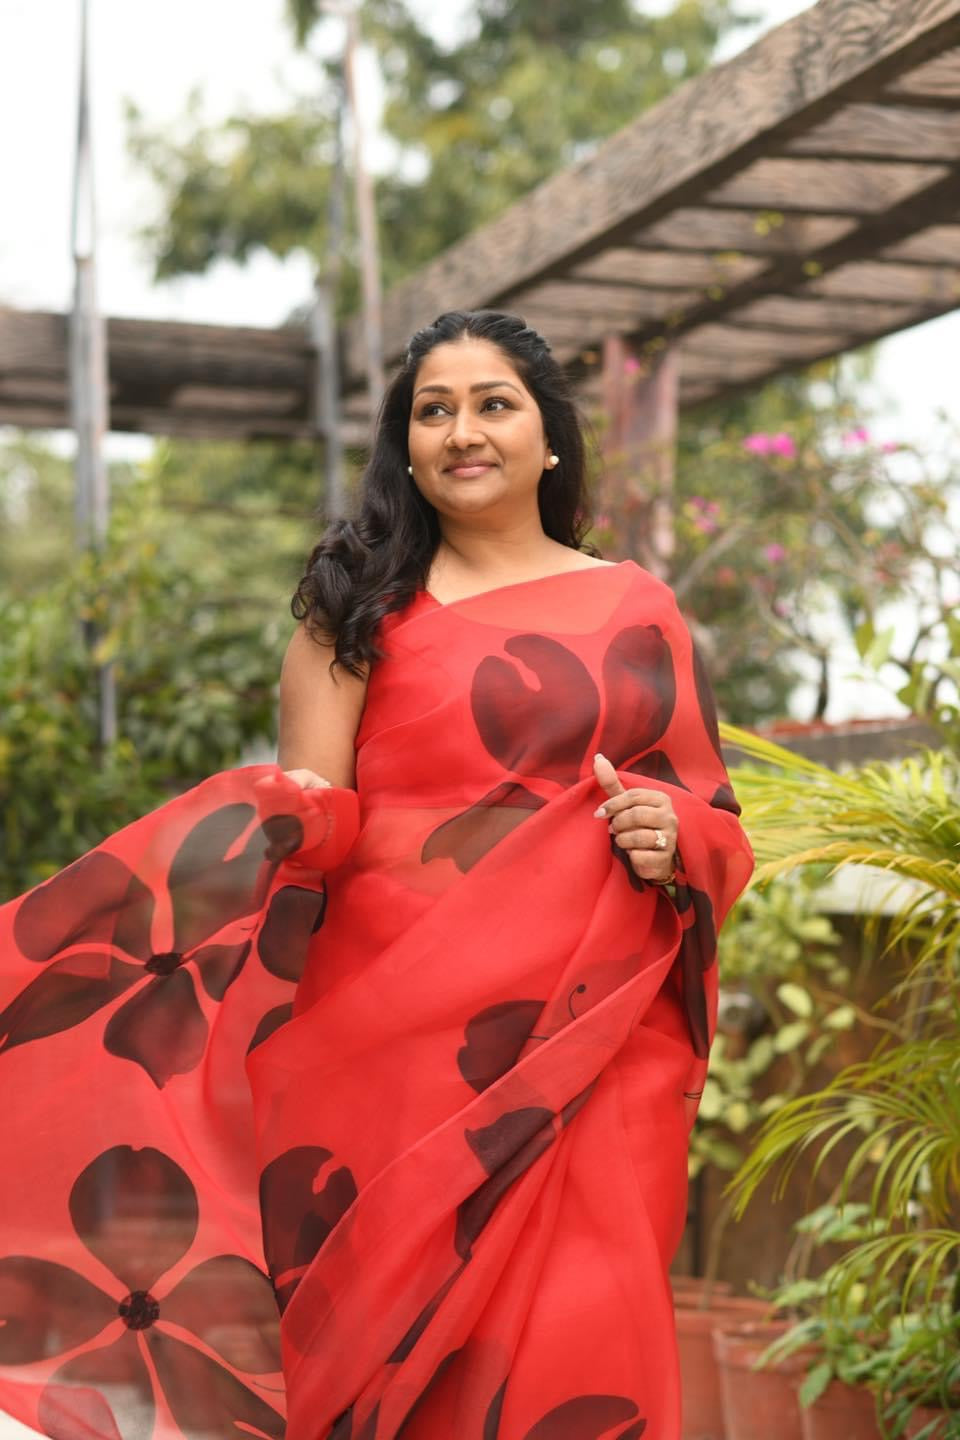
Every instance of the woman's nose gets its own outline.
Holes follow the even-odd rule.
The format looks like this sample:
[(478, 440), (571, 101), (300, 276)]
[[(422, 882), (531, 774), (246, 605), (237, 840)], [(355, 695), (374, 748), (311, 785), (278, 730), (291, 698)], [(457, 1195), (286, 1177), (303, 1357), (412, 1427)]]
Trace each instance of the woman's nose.
[(479, 433), (475, 417), (467, 411), (458, 411), (453, 417), (451, 428), (447, 438), (448, 444), (464, 448), (482, 441), (482, 437)]

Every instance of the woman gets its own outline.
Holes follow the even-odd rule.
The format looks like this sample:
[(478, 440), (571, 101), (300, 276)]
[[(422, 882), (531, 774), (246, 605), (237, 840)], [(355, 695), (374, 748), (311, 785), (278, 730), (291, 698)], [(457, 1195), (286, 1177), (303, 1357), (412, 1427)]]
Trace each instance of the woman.
[(685, 1224), (686, 1140), (702, 1086), (716, 1005), (716, 929), (749, 876), (752, 860), (723, 766), (708, 684), (669, 590), (631, 561), (605, 563), (581, 543), (585, 493), (583, 445), (565, 382), (544, 341), (514, 316), (451, 312), (417, 334), (384, 402), (357, 518), (333, 524), (313, 554), (293, 605), (299, 626), (282, 667), (280, 764), (222, 773), (140, 821), (0, 913), (3, 1018), (5, 1212), (0, 1280), (0, 1406), (57, 1440), (285, 1433), (294, 1440), (503, 1440), (678, 1439), (679, 1393), (667, 1267)]

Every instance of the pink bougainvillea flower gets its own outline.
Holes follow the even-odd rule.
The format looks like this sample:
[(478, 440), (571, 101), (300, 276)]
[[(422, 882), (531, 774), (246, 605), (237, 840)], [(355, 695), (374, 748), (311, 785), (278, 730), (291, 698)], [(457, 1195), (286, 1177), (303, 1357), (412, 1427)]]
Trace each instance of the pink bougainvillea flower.
[(695, 528), (702, 533), (714, 533), (718, 528), (717, 522), (705, 515), (699, 515), (693, 522)]
[(779, 432), (770, 438), (770, 453), (789, 458), (796, 457), (797, 449), (795, 442), (791, 436), (785, 432)]
[(743, 438), (743, 447), (748, 453), (759, 454), (771, 454), (771, 442), (773, 437), (764, 433), (755, 433)]
[(786, 549), (780, 544), (775, 542), (764, 547), (764, 556), (769, 563), (778, 563), (782, 561), (786, 558)]
[(624, 369), (625, 373), (633, 375), (639, 373), (642, 368), (641, 363), (636, 357), (628, 356), (624, 362)]
[(870, 436), (868, 430), (863, 426), (857, 426), (842, 435), (841, 440), (842, 444), (848, 448), (864, 445), (870, 443)]
[(880, 446), (881, 452), (885, 454), (896, 453), (902, 448), (900, 442), (894, 441), (883, 441)]

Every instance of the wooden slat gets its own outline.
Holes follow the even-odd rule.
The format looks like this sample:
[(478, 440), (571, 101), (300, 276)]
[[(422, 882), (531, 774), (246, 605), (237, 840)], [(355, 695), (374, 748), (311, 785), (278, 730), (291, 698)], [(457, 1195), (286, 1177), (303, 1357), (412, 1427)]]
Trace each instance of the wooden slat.
[(916, 308), (910, 305), (883, 305), (796, 295), (790, 296), (771, 295), (754, 300), (732, 313), (732, 323), (742, 326), (776, 327), (786, 332), (842, 333), (854, 336), (874, 332), (878, 326), (888, 329), (905, 328), (914, 323), (917, 317)]
[(863, 165), (857, 162), (837, 160), (760, 159), (704, 197), (710, 206), (756, 207), (767, 210), (795, 211), (807, 214), (865, 215), (882, 211), (923, 190), (951, 173), (945, 167), (899, 163)]
[(668, 251), (644, 251), (615, 247), (593, 259), (573, 268), (568, 274), (571, 279), (603, 282), (615, 282), (686, 290), (693, 286), (706, 287), (731, 284), (761, 272), (765, 267), (763, 260), (730, 253), (703, 254)]
[(715, 210), (702, 207), (680, 208), (667, 217), (631, 234), (630, 245), (639, 249), (661, 249), (705, 251), (738, 251), (748, 256), (789, 255), (805, 256), (850, 234), (856, 227), (856, 219), (849, 217), (824, 217), (765, 212), (757, 210)]
[[(546, 181), (493, 222), (472, 233), (392, 289), (384, 303), (384, 340), (388, 358), (398, 355), (410, 334), (424, 322), (424, 296), (430, 296), (430, 311), (500, 304), (526, 285), (587, 258), (666, 214), (671, 206), (699, 203), (704, 189), (727, 181), (751, 158), (761, 155), (781, 128), (803, 116), (811, 125), (831, 112), (849, 91), (884, 82), (960, 41), (960, 0), (822, 0), (729, 61), (680, 87), (657, 106), (604, 142), (590, 158)], [(349, 327), (344, 348), (347, 375), (362, 375), (362, 336), (359, 321)]]
[(935, 101), (939, 106), (960, 107), (960, 47), (940, 55), (917, 68), (900, 76), (886, 87), (886, 95), (900, 103), (912, 101), (927, 105)]
[(794, 332), (786, 334), (782, 331), (740, 328), (735, 323), (706, 325), (689, 330), (673, 347), (681, 354), (724, 355), (732, 357), (752, 357), (758, 361), (782, 363), (787, 359), (819, 355), (827, 348), (844, 349), (850, 337), (842, 332), (830, 334), (822, 331), (814, 333)]
[(841, 266), (821, 278), (810, 282), (808, 289), (814, 294), (884, 302), (893, 301), (924, 307), (960, 304), (960, 268), (921, 266), (873, 261), (860, 261)]
[(557, 280), (545, 284), (516, 297), (510, 308), (524, 314), (528, 311), (555, 311), (561, 316), (585, 316), (598, 325), (618, 329), (625, 321), (662, 320), (678, 307), (695, 304), (699, 297), (697, 291), (679, 292), (624, 286), (604, 286), (601, 291), (599, 287)]
[(878, 104), (849, 104), (827, 121), (792, 139), (783, 146), (783, 153), (798, 157), (900, 159), (927, 163), (937, 161), (952, 162), (960, 158), (960, 111)]
[(960, 224), (932, 226), (926, 230), (900, 241), (881, 252), (883, 259), (900, 260), (922, 264), (960, 264)]

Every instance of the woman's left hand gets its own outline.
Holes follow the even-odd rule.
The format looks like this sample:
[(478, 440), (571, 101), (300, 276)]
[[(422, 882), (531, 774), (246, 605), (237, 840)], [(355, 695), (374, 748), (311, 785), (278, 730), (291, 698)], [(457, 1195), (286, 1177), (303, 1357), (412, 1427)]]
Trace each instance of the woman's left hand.
[[(613, 765), (606, 757), (598, 754), (594, 760), (594, 771), (597, 781), (609, 798), (601, 804), (596, 814), (608, 816), (616, 844), (626, 851), (635, 874), (641, 879), (661, 883), (669, 879), (674, 870), (678, 831), (678, 821), (669, 797), (658, 791), (636, 788), (626, 789), (621, 782)], [(664, 836), (665, 846), (657, 848), (657, 831)]]

